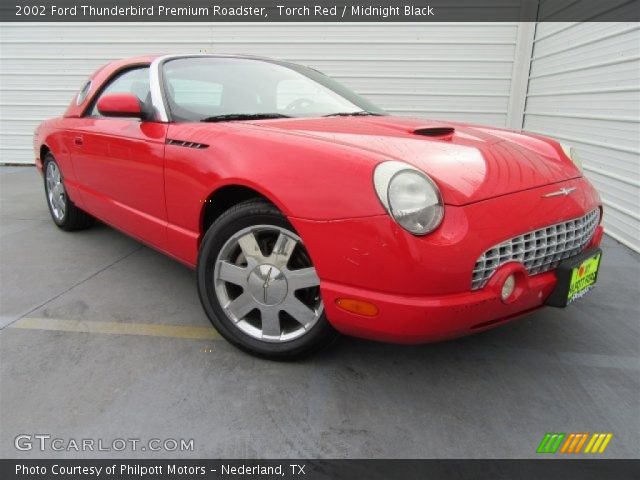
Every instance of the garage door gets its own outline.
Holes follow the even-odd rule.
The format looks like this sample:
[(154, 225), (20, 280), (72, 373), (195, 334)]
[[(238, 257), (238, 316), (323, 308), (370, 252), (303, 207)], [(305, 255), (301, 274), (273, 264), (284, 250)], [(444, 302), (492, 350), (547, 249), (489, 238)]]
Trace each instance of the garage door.
[(605, 225), (607, 233), (635, 250), (640, 251), (640, 28), (639, 23), (539, 23), (536, 28), (524, 120), (524, 129), (552, 137), (576, 147), (583, 161), (585, 173), (601, 193), (606, 210)]
[(299, 62), (315, 67), (338, 79), (393, 113), (448, 119), (458, 119), (505, 127), (516, 48), (518, 24), (337, 24), (177, 24), (125, 24), (113, 23), (91, 24), (0, 24), (0, 163), (34, 163), (31, 148), (32, 132), (37, 123), (43, 119), (61, 114), (84, 78), (99, 66), (111, 60), (140, 54), (191, 53), (205, 49), (210, 52), (256, 54)]
[(201, 51), (266, 55), (307, 64), (330, 74), (393, 113), (432, 118), (459, 120), (518, 128), (522, 122), (525, 128), (576, 145), (584, 160), (586, 173), (601, 191), (607, 208), (606, 232), (640, 252), (639, 227), (639, 200), (640, 35), (637, 23), (537, 24), (523, 122), (521, 101), (526, 91), (526, 69), (532, 52), (526, 39), (527, 24), (499, 23), (426, 24), (225, 24), (109, 24), (51, 24), (1, 24), (0, 32), (0, 163), (33, 163), (31, 143), (33, 129), (40, 120), (61, 114), (82, 80), (97, 67), (113, 59), (142, 54), (194, 52)]

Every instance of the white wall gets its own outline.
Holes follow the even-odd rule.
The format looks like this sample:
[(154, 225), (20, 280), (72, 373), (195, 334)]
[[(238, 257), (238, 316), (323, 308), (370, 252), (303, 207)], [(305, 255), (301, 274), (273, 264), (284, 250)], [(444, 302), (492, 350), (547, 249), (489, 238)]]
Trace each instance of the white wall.
[(605, 225), (607, 233), (640, 252), (640, 25), (636, 23), (539, 23), (536, 28), (524, 120), (524, 129), (552, 137), (575, 146), (583, 161), (586, 176), (592, 181), (601, 194), (605, 208)]
[(159, 24), (104, 23), (100, 24), (6, 24), (0, 25), (0, 162), (32, 163), (31, 141), (33, 129), (41, 119), (60, 115), (85, 78), (99, 66), (111, 60), (135, 55), (206, 51), (213, 52), (256, 54), (298, 62), (312, 66), (336, 78), (393, 113), (444, 119), (453, 119), (505, 126), (516, 50), (517, 24), (348, 24)]

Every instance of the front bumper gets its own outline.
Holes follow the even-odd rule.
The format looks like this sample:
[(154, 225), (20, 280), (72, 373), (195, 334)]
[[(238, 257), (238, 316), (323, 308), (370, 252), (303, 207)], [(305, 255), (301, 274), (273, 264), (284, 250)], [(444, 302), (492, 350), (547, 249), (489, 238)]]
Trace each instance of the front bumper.
[[(327, 317), (335, 328), (344, 334), (376, 340), (403, 343), (418, 343), (443, 340), (466, 335), (495, 327), (523, 314), (540, 308), (555, 286), (556, 279), (553, 271), (527, 278), (523, 294), (514, 302), (506, 304), (501, 301), (499, 292), (487, 286), (481, 291), (434, 297), (422, 297), (391, 295), (378, 292), (364, 290), (327, 282), (323, 284), (322, 291)], [(337, 306), (336, 299), (345, 297), (350, 298), (365, 299), (378, 307), (379, 313), (374, 317), (366, 317), (345, 311)]]
[[(505, 304), (500, 297), (500, 268), (483, 289), (471, 291), (471, 276), (476, 260), (487, 249), (511, 237), (563, 221), (579, 217), (600, 206), (598, 194), (585, 178), (580, 178), (561, 184), (576, 189), (570, 197), (543, 197), (550, 187), (542, 187), (461, 207), (447, 206), (443, 224), (433, 233), (424, 237), (413, 236), (399, 227), (387, 215), (331, 221), (290, 219), (304, 241), (318, 272), (327, 318), (336, 329), (345, 334), (377, 340), (405, 343), (416, 343), (447, 339), (492, 328), (523, 314), (542, 307), (556, 285), (555, 272), (551, 271), (531, 276), (521, 275), (519, 295)], [(338, 298), (360, 299), (374, 304), (379, 309), (376, 316), (364, 316), (344, 310), (335, 303)], [(599, 225), (587, 248), (599, 245), (603, 229)], [(507, 264), (505, 268), (523, 269), (519, 264)]]

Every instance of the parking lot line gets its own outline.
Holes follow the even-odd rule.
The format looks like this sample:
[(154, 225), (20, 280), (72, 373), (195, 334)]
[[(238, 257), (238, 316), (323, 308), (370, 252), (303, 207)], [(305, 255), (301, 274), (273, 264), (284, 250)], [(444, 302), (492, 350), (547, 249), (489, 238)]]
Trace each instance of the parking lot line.
[(96, 321), (76, 320), (49, 318), (23, 317), (8, 328), (73, 332), (95, 333), (119, 335), (135, 335), (178, 338), (200, 340), (220, 340), (220, 335), (211, 327), (188, 326), (172, 325), (131, 323)]

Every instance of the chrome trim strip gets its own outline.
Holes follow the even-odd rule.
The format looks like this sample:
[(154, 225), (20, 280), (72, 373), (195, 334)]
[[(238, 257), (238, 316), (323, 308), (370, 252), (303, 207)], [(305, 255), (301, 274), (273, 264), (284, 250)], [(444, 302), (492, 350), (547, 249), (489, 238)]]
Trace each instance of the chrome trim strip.
[(167, 59), (174, 57), (176, 55), (166, 55), (155, 59), (150, 66), (150, 83), (151, 99), (154, 112), (157, 121), (162, 122), (168, 122), (168, 111), (165, 106), (162, 91), (162, 87), (160, 83), (160, 72), (161, 64)]
[[(77, 93), (76, 98), (76, 105), (79, 106), (83, 104), (88, 97), (90, 92), (93, 87), (93, 80), (89, 78), (82, 86), (79, 92)], [(83, 94), (84, 91), (84, 96)]]

